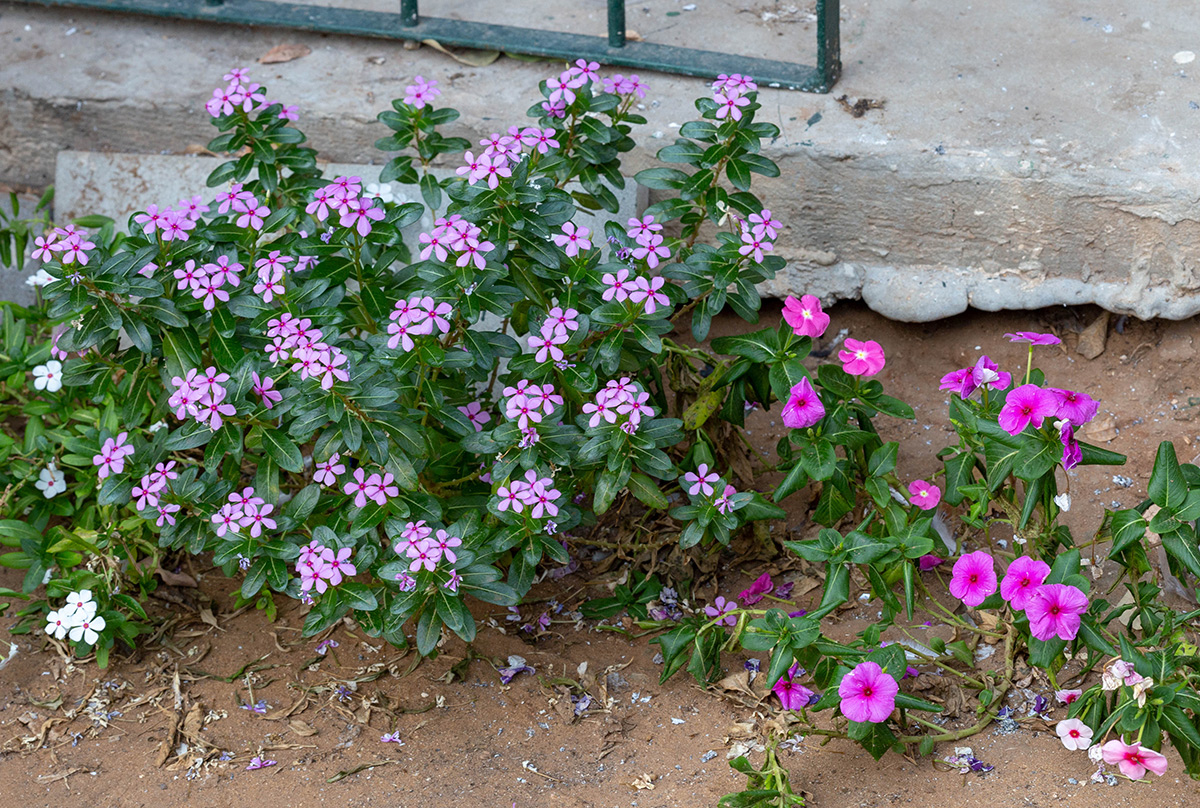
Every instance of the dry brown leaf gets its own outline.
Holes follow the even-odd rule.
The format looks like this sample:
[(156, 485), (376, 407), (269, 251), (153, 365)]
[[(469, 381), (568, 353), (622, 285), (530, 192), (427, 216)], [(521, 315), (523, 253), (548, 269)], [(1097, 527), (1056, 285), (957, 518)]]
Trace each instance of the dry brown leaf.
[(200, 610), (200, 618), (204, 623), (213, 627), (214, 628), (220, 628), (211, 608), (206, 607)]
[(274, 47), (256, 61), (261, 64), (272, 64), (289, 62), (301, 58), (310, 54), (311, 50), (308, 46), (301, 44), (282, 44)]
[(289, 724), (290, 729), (299, 736), (304, 737), (312, 736), (318, 734), (318, 730), (310, 724), (295, 718)]
[(165, 584), (169, 585), (195, 588), (199, 585), (192, 576), (185, 573), (178, 573), (169, 571), (159, 567), (155, 571)]
[(204, 725), (205, 710), (200, 702), (195, 702), (188, 711), (183, 721), (182, 730), (183, 735), (191, 742), (199, 744), (198, 736)]
[(743, 670), (730, 675), (719, 681), (718, 686), (725, 690), (729, 691), (740, 692), (752, 697), (758, 697), (750, 687), (749, 670)]
[(472, 50), (450, 51), (435, 40), (427, 39), (421, 42), (465, 65), (476, 67), (483, 67), (491, 64), (499, 58), (501, 51), (489, 50)]
[(655, 786), (653, 781), (654, 779), (652, 775), (648, 773), (644, 773), (629, 784), (637, 790), (654, 790)]

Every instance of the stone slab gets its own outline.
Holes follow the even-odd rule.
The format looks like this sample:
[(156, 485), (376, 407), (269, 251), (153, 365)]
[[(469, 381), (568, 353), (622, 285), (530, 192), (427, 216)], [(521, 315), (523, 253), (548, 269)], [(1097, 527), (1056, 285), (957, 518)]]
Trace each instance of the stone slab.
[[(780, 164), (784, 175), (757, 188), (787, 226), (776, 250), (792, 264), (770, 288), (776, 294), (813, 292), (829, 300), (861, 297), (888, 316), (926, 321), (967, 306), (996, 309), (1093, 302), (1138, 317), (1186, 317), (1200, 311), (1200, 106), (1199, 61), (1177, 62), (1174, 55), (1200, 44), (1200, 16), (1176, 0), (1066, 0), (1050, 4), (1017, 0), (952, 5), (843, 0), (843, 78), (829, 97), (765, 89), (761, 116), (782, 130), (764, 152)], [(182, 152), (213, 136), (201, 106), (227, 66), (244, 65), (277, 97), (301, 105), (301, 126), (325, 158), (355, 164), (384, 162), (371, 145), (383, 132), (375, 117), (418, 74), (439, 80), (444, 102), (464, 112), (450, 133), (477, 138), (523, 120), (537, 83), (558, 68), (504, 57), (486, 67), (467, 66), (431, 49), (407, 50), (398, 42), (175, 22), (92, 12), (67, 12), (0, 3), (0, 183), (41, 187), (52, 181), (57, 151)], [(648, 39), (674, 44), (724, 43), (725, 48), (805, 60), (812, 30), (803, 10), (739, 0), (701, 2), (683, 16), (674, 0), (641, 0), (629, 24)], [(706, 91), (702, 80), (644, 73), (650, 87), (629, 173), (653, 164), (652, 156), (694, 112), (692, 100)], [(543, 14), (546, 26), (589, 33), (602, 21), (597, 1), (552, 22), (535, 0), (512, 0), (504, 5), (507, 23)], [(312, 54), (286, 64), (256, 65), (254, 59), (282, 42), (308, 44)], [(837, 99), (842, 94), (884, 102), (857, 119)], [(481, 5), (467, 16), (483, 19), (493, 12)]]

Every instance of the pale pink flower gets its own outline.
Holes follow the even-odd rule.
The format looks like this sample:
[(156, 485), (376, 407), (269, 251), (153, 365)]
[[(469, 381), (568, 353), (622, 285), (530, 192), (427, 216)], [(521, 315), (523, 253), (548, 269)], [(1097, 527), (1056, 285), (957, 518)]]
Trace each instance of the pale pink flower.
[(1069, 718), (1058, 722), (1055, 728), (1058, 736), (1067, 750), (1086, 750), (1092, 745), (1093, 730), (1079, 719), (1075, 718)]
[(581, 249), (588, 250), (593, 245), (589, 239), (591, 232), (587, 227), (578, 227), (572, 222), (566, 222), (561, 226), (562, 234), (552, 234), (552, 239), (556, 245), (561, 246), (568, 257), (577, 257)]
[(696, 473), (690, 472), (685, 473), (684, 478), (685, 482), (689, 484), (688, 495), (693, 496), (702, 493), (706, 496), (711, 496), (714, 491), (713, 484), (719, 480), (719, 475), (714, 471), (710, 471), (707, 464), (701, 463), (698, 467)]
[(1134, 780), (1141, 780), (1148, 770), (1161, 777), (1166, 772), (1168, 765), (1167, 757), (1150, 749), (1142, 747), (1140, 743), (1126, 744), (1119, 739), (1113, 739), (1102, 746), (1103, 761), (1111, 765), (1117, 765), (1121, 773)]

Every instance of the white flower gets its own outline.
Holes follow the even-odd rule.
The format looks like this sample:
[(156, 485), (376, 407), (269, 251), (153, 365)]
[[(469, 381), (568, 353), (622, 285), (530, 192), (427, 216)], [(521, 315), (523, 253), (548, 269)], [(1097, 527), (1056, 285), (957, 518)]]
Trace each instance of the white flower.
[(57, 360), (49, 360), (46, 364), (37, 366), (33, 370), (35, 389), (54, 393), (62, 388), (62, 364)]
[(167, 422), (161, 420), (151, 424), (148, 428), (149, 433), (154, 433), (168, 427)]
[(367, 183), (365, 197), (378, 199), (383, 203), (392, 203), (395, 198), (391, 185), (388, 183)]
[(81, 622), (73, 627), (69, 631), (69, 636), (71, 640), (77, 642), (82, 638), (85, 643), (89, 645), (94, 645), (99, 636), (98, 632), (103, 630), (106, 626), (106, 622), (102, 616), (95, 616)]
[(1099, 763), (1101, 762), (1103, 755), (1101, 744), (1096, 744), (1088, 747), (1088, 754), (1089, 758), (1092, 762)]
[(32, 287), (43, 287), (57, 280), (44, 269), (40, 269), (25, 280), (26, 285)]
[(42, 469), (39, 475), (39, 480), (35, 483), (35, 487), (42, 492), (47, 499), (52, 498), (56, 495), (65, 491), (67, 487), (64, 475), (59, 472), (53, 462), (49, 462), (46, 467)]
[(1054, 497), (1054, 501), (1059, 508), (1064, 512), (1069, 512), (1071, 503), (1069, 494), (1064, 493)]
[(64, 616), (60, 611), (50, 611), (46, 617), (47, 623), (45, 627), (45, 632), (59, 640), (63, 639), (72, 626), (72, 621)]
[(94, 601), (90, 590), (86, 589), (69, 593), (67, 597), (67, 602), (58, 612), (64, 616), (74, 625), (94, 617), (97, 610), (97, 605)]

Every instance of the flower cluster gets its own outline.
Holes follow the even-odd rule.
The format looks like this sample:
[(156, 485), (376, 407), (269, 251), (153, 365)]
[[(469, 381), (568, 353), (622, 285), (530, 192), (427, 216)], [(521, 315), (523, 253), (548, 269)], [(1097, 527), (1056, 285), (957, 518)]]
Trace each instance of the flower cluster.
[(543, 418), (553, 414), (556, 406), (561, 406), (564, 402), (563, 397), (556, 393), (554, 386), (549, 384), (537, 385), (526, 379), (522, 379), (514, 385), (503, 388), (502, 394), (505, 398), (505, 415), (510, 421), (514, 421), (523, 434), (522, 448), (534, 445), (540, 440), (536, 425), (542, 422)]
[[(272, 363), (292, 360), (291, 370), (299, 374), (300, 379), (319, 378), (321, 389), (330, 390), (335, 383), (348, 381), (348, 356), (338, 348), (324, 341), (323, 331), (313, 326), (310, 318), (301, 318), (286, 312), (269, 320), (266, 335), (272, 341), (264, 347)], [(282, 394), (272, 388), (275, 382), (270, 378), (260, 379), (255, 375), (255, 392), (269, 409), (273, 406), (273, 402), (281, 400)]]
[(950, 592), (969, 606), (977, 607), (999, 588), (1001, 595), (1015, 611), (1025, 611), (1029, 621), (1030, 631), (1034, 638), (1044, 641), (1057, 637), (1066, 640), (1076, 639), (1081, 623), (1081, 617), (1087, 610), (1089, 602), (1085, 593), (1073, 585), (1043, 583), (1052, 570), (1045, 562), (1025, 556), (1015, 559), (1009, 566), (999, 587), (993, 559), (987, 552), (978, 551), (961, 556), (953, 567)]
[(446, 262), (451, 252), (458, 254), (456, 265), (460, 267), (472, 265), (479, 270), (485, 269), (487, 265), (484, 255), (496, 247), (492, 242), (480, 239), (483, 230), (457, 213), (448, 217), (439, 217), (434, 223), (434, 227), (430, 233), (421, 233), (418, 238), (422, 246), (420, 256), (421, 260), (429, 260), (432, 255), (437, 261)]
[(155, 204), (149, 205), (146, 210), (135, 215), (133, 220), (141, 226), (144, 234), (167, 242), (177, 240), (186, 242), (189, 238), (189, 232), (195, 228), (197, 223), (210, 209), (201, 196), (197, 195), (190, 198), (181, 199), (174, 208), (168, 207), (161, 209)]
[(510, 509), (515, 513), (523, 513), (526, 507), (530, 508), (529, 516), (534, 519), (557, 516), (559, 512), (557, 501), (563, 494), (554, 487), (555, 482), (553, 477), (541, 477), (536, 470), (531, 469), (525, 473), (525, 479), (516, 479), (498, 487), (496, 494), (498, 498), (497, 509), (502, 512)]
[(351, 548), (342, 548), (336, 551), (323, 545), (318, 540), (314, 540), (302, 548), (296, 563), (296, 568), (301, 580), (301, 591), (306, 593), (315, 588), (318, 593), (323, 593), (331, 586), (337, 587), (344, 578), (352, 577), (357, 574), (357, 569), (350, 561), (353, 552)]
[(370, 234), (373, 222), (381, 221), (386, 215), (381, 205), (376, 207), (374, 197), (362, 194), (362, 183), (360, 177), (338, 176), (330, 183), (314, 191), (312, 201), (306, 206), (305, 211), (319, 222), (324, 222), (332, 213), (337, 215), (341, 227), (355, 230), (363, 239)]
[(46, 235), (37, 237), (34, 242), (35, 248), (32, 254), (33, 259), (48, 262), (56, 259), (63, 264), (77, 263), (82, 266), (88, 264), (89, 259), (86, 251), (96, 248), (96, 244), (88, 240), (87, 232), (71, 225), (64, 227), (57, 227)]
[(253, 487), (245, 487), (240, 493), (234, 492), (229, 494), (227, 503), (216, 513), (211, 516), (210, 520), (215, 526), (217, 537), (223, 537), (228, 532), (239, 533), (240, 528), (249, 528), (250, 537), (258, 538), (264, 530), (273, 530), (277, 528), (277, 522), (270, 516), (275, 507), (256, 495)]
[[(153, 471), (143, 475), (131, 492), (138, 510), (152, 509), (160, 507), (161, 494), (166, 490), (170, 481), (178, 478), (179, 474), (175, 471), (176, 461), (172, 460), (164, 463), (158, 463)], [(176, 506), (176, 512), (180, 507)]]
[(377, 505), (382, 506), (386, 505), (389, 498), (399, 496), (399, 487), (394, 484), (394, 476), (390, 473), (372, 473), (368, 477), (362, 467), (355, 469), (352, 480), (345, 482), (342, 492), (349, 496), (354, 496), (354, 505), (360, 508), (365, 507), (368, 500), (374, 501)]
[(431, 103), (433, 99), (441, 95), (441, 91), (436, 88), (437, 80), (426, 80), (417, 74), (414, 78), (414, 85), (407, 85), (403, 103), (419, 110)]
[(45, 633), (59, 640), (69, 637), (72, 642), (82, 641), (93, 646), (106, 626), (105, 618), (97, 614), (98, 606), (90, 590), (84, 589), (69, 593), (63, 606), (46, 614)]
[(230, 115), (239, 110), (248, 114), (267, 106), (261, 84), (248, 82), (248, 71), (244, 68), (235, 68), (222, 77), (228, 84), (213, 90), (212, 96), (205, 104), (205, 108), (211, 117), (218, 118)]
[(230, 379), (229, 373), (219, 372), (216, 367), (210, 367), (202, 372), (194, 368), (186, 371), (184, 377), (174, 376), (171, 381), (174, 390), (168, 401), (168, 406), (175, 410), (175, 417), (181, 420), (189, 416), (214, 431), (220, 429), (225, 419), (236, 414), (236, 408), (227, 401), (228, 391), (222, 384)]
[(719, 119), (730, 118), (736, 122), (742, 119), (742, 108), (750, 104), (750, 100), (746, 95), (758, 89), (757, 85), (750, 76), (720, 74), (712, 84), (713, 98), (718, 106), (715, 116)]
[(636, 433), (643, 417), (654, 418), (655, 410), (648, 405), (650, 394), (642, 390), (639, 385), (628, 377), (622, 377), (618, 380), (611, 380), (595, 394), (593, 401), (585, 403), (582, 408), (583, 415), (590, 416), (587, 427), (594, 428), (600, 425), (602, 421), (612, 425), (618, 425), (621, 430), (631, 435)]
[(447, 318), (454, 311), (448, 302), (438, 303), (430, 296), (415, 295), (409, 298), (398, 300), (389, 316), (390, 322), (387, 328), (390, 337), (387, 344), (388, 348), (393, 349), (399, 348), (404, 352), (412, 351), (416, 345), (411, 337), (431, 335), (436, 330), (444, 335), (450, 332), (450, 324)]
[[(453, 566), (459, 560), (455, 548), (462, 546), (462, 538), (451, 535), (444, 529), (435, 530), (428, 526), (424, 520), (407, 523), (400, 535), (401, 541), (394, 546), (395, 552), (410, 561), (409, 573), (416, 573), (422, 570), (432, 572), (443, 559), (450, 565), (450, 578), (443, 586), (453, 592), (457, 591), (461, 578)], [(409, 589), (416, 584), (411, 574), (402, 573), (396, 578), (402, 582), (402, 589)]]
[(778, 228), (782, 226), (782, 222), (773, 218), (771, 211), (764, 208), (759, 214), (752, 214), (747, 221), (741, 221), (742, 230), (741, 235), (742, 245), (739, 249), (739, 254), (752, 258), (755, 263), (762, 263), (765, 253), (773, 251), (773, 240), (778, 236)]

